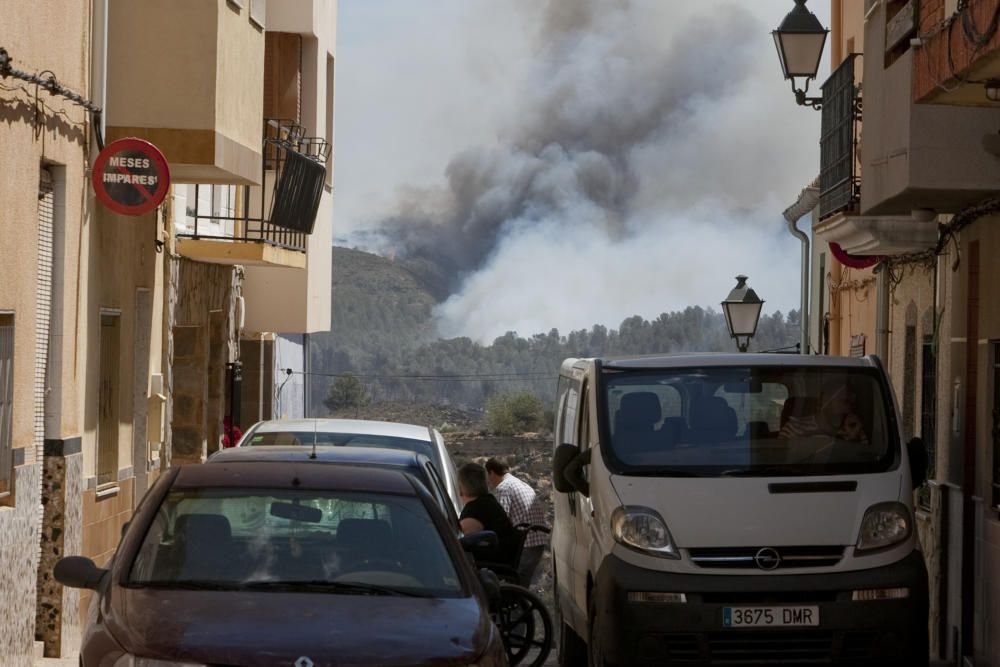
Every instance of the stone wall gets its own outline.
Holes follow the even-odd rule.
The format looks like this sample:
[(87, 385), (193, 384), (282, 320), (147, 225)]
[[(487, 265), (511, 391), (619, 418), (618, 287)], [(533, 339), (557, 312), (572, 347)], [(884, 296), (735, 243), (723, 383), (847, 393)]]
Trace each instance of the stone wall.
[(42, 499), (44, 518), (41, 538), (42, 552), (37, 581), (38, 599), (36, 615), (35, 639), (44, 642), (45, 656), (59, 657), (78, 648), (81, 637), (80, 594), (78, 589), (66, 588), (54, 580), (52, 573), (56, 562), (65, 555), (78, 555), (82, 548), (82, 535), (83, 461), (80, 452), (64, 455), (64, 451), (51, 451), (47, 442), (43, 473), (43, 494)]
[(39, 493), (42, 464), (27, 464), (15, 468), (15, 501), (13, 507), (0, 507), (0, 598), (3, 602), (0, 618), (0, 651), (3, 667), (33, 667), (34, 657), (36, 579), (39, 537), (38, 518), (40, 503)]

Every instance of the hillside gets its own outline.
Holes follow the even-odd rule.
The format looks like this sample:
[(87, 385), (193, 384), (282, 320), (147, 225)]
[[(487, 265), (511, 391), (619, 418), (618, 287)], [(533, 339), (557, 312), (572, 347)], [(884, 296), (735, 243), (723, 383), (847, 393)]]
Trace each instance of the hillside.
[[(563, 334), (554, 329), (544, 333), (507, 333), (486, 346), (468, 338), (437, 339), (432, 314), (441, 294), (439, 276), (427, 266), (392, 260), (357, 250), (333, 247), (333, 332), (312, 335), (310, 351), (313, 371), (311, 415), (328, 414), (323, 402), (336, 378), (348, 372), (355, 374), (363, 387), (363, 397), (369, 404), (364, 413), (376, 417), (380, 408), (409, 411), (415, 406), (444, 406), (469, 414), (480, 413), (486, 399), (495, 393), (530, 391), (551, 405), (559, 364), (567, 357), (626, 355), (698, 351), (730, 351), (734, 349), (722, 313), (695, 306), (649, 318), (637, 315), (624, 319), (616, 329), (600, 325)], [(763, 314), (751, 350), (772, 350), (794, 344), (798, 337), (798, 312)]]

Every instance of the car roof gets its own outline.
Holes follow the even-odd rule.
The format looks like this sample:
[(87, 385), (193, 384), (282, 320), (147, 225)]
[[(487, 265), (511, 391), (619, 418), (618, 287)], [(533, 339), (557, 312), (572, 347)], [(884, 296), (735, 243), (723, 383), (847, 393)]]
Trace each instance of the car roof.
[(253, 429), (255, 433), (284, 432), (292, 431), (297, 432), (317, 430), (326, 433), (347, 433), (402, 437), (431, 442), (430, 429), (426, 426), (402, 423), (370, 420), (322, 418), (320, 419), (289, 419), (269, 420), (258, 423)]
[(172, 484), (172, 488), (197, 488), (214, 487), (237, 488), (281, 488), (382, 493), (398, 495), (417, 495), (413, 485), (403, 471), (373, 467), (369, 468), (352, 465), (311, 465), (307, 463), (276, 461), (232, 461), (216, 463), (211, 465), (195, 464), (180, 466)]
[(261, 446), (229, 448), (218, 451), (208, 459), (208, 463), (225, 463), (237, 461), (273, 461), (339, 463), (347, 465), (378, 465), (408, 467), (419, 466), (424, 455), (412, 451), (375, 447), (327, 446), (316, 446), (313, 459), (313, 448), (305, 445), (289, 445), (285, 446)]
[(615, 357), (600, 360), (604, 368), (619, 370), (724, 367), (745, 368), (749, 366), (756, 367), (825, 367), (870, 369), (876, 367), (876, 361), (870, 356), (857, 358), (814, 355), (759, 353), (725, 354), (709, 353), (700, 354), (676, 354)]

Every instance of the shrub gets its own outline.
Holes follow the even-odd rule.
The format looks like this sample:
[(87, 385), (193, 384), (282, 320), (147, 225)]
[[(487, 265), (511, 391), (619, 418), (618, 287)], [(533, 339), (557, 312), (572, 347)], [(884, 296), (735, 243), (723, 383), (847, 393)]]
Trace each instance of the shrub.
[(530, 392), (523, 391), (511, 393), (494, 395), (486, 402), (486, 423), (489, 431), (501, 436), (508, 436), (537, 431), (544, 425), (544, 406), (541, 400)]
[(345, 373), (337, 378), (332, 385), (324, 402), (325, 406), (332, 412), (344, 409), (365, 407), (370, 401), (370, 397), (359, 379), (351, 373)]

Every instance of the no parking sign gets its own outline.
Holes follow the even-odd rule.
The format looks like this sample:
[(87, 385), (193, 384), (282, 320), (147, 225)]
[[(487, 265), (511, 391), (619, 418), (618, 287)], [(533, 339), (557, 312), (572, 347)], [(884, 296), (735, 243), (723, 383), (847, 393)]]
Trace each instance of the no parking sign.
[(109, 209), (119, 214), (135, 216), (154, 210), (163, 202), (170, 184), (169, 167), (163, 154), (150, 142), (136, 138), (123, 138), (115, 141), (105, 147), (97, 156), (92, 172), (92, 182), (97, 198)]

